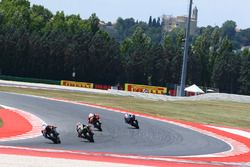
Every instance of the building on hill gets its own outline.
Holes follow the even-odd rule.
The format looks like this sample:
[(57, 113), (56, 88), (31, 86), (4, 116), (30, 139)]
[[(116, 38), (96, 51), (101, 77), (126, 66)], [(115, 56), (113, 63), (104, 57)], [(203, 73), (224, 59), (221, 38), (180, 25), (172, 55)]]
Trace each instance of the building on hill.
[[(172, 31), (175, 28), (180, 28), (185, 29), (188, 18), (187, 16), (180, 16), (174, 17), (170, 15), (163, 15), (162, 17), (163, 27), (163, 31), (168, 32)], [(195, 32), (197, 28), (198, 12), (197, 6), (196, 8), (195, 6), (192, 12), (190, 28), (190, 34), (195, 34)]]
[(245, 50), (245, 49), (250, 51), (250, 46), (242, 46), (241, 49), (241, 51)]

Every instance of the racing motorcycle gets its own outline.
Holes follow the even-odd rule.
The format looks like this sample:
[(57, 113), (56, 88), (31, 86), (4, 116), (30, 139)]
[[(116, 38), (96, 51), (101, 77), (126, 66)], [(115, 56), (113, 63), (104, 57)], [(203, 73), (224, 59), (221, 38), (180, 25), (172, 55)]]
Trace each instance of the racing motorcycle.
[(94, 134), (91, 129), (91, 126), (89, 125), (84, 125), (80, 123), (78, 123), (76, 127), (77, 133), (78, 133), (78, 137), (87, 139), (89, 142), (94, 142), (94, 137), (93, 139)]
[(97, 130), (102, 131), (102, 129), (101, 124), (102, 124), (100, 120), (100, 116), (99, 115), (95, 115), (93, 119), (90, 123), (95, 127), (93, 128), (99, 129)]
[(128, 119), (129, 118), (124, 118), (126, 123), (129, 124), (137, 129), (139, 129), (139, 124), (137, 119), (136, 121), (135, 115), (133, 115)]
[(59, 134), (56, 129), (58, 127), (52, 126), (51, 125), (50, 130), (49, 132), (45, 130), (45, 129), (41, 131), (44, 137), (48, 139), (53, 141), (54, 144), (60, 144), (61, 142), (60, 137), (59, 139)]

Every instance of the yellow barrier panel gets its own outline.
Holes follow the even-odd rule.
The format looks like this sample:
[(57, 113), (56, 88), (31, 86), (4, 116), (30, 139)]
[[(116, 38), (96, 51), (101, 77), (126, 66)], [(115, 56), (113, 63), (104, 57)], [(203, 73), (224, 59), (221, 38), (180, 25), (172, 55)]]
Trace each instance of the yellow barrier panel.
[(145, 85), (133, 84), (126, 83), (125, 85), (125, 89), (126, 91), (137, 92), (149, 93), (158, 94), (164, 94), (164, 96), (167, 92), (167, 88), (164, 87), (152, 86)]
[(93, 83), (81, 82), (69, 81), (65, 80), (61, 80), (61, 85), (66, 86), (76, 87), (89, 88), (93, 88), (94, 86), (94, 84)]

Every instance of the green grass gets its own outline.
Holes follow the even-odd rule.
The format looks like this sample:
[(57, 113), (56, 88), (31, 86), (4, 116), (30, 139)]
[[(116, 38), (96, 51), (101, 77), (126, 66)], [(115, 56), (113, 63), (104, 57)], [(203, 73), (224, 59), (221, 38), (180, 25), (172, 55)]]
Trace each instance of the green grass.
[[(3, 123), (2, 119), (0, 117), (0, 129), (2, 127)], [(1, 105), (0, 108), (1, 109), (2, 109)]]
[(203, 123), (207, 124), (228, 126), (235, 127), (250, 129), (250, 104), (232, 102), (216, 101), (166, 101), (168, 102), (160, 101), (154, 101), (134, 98), (132, 97), (125, 97), (113, 95), (106, 95), (86, 93), (71, 92), (59, 91), (54, 91), (27, 89), (16, 88), (0, 87), (0, 91), (14, 92), (28, 94), (44, 96), (48, 97), (61, 98), (77, 101), (81, 101), (101, 105), (124, 109), (131, 111), (135, 111), (143, 113), (170, 118), (180, 120)]

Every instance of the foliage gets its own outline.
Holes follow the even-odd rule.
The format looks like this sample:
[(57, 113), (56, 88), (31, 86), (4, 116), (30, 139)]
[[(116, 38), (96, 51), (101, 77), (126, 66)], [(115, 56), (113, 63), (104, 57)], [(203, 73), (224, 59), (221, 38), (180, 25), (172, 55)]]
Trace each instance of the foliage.
[(238, 81), (239, 71), (240, 57), (236, 54), (233, 53), (232, 47), (232, 43), (226, 38), (221, 41), (220, 47), (218, 51), (218, 55), (216, 58), (213, 70), (212, 78), (214, 85), (220, 89), (221, 91), (231, 93), (235, 93), (237, 92), (238, 84), (237, 79)]
[(236, 22), (235, 22), (231, 20), (228, 21), (224, 22), (226, 23), (223, 23), (221, 30), (221, 35), (222, 37), (226, 37), (230, 39), (233, 39), (236, 33)]
[(132, 18), (122, 19), (124, 18), (119, 17), (116, 22), (113, 26), (107, 25), (106, 27), (104, 24), (103, 29), (106, 31), (119, 42), (121, 42), (125, 40), (125, 38), (132, 36), (137, 27), (141, 27), (144, 31), (151, 39), (153, 43), (160, 43), (162, 34), (162, 29), (160, 21), (160, 18), (157, 19), (157, 22), (155, 18), (154, 17), (153, 21), (151, 16), (151, 22), (149, 19), (149, 24), (148, 24), (144, 22), (140, 22), (136, 21)]
[(150, 56), (148, 51), (151, 49), (151, 39), (144, 32), (142, 28), (138, 27), (137, 28), (131, 38), (127, 38), (121, 45), (121, 53), (123, 57), (124, 61), (123, 63), (125, 71), (125, 74), (127, 78), (127, 82), (137, 83), (144, 84), (148, 84), (148, 77), (150, 77), (150, 65), (147, 64), (151, 61), (149, 61), (149, 56)]
[(190, 57), (190, 63), (189, 72), (190, 78), (189, 76), (190, 82), (192, 81), (200, 85), (202, 85), (206, 86), (211, 85), (211, 79), (212, 71), (214, 66), (214, 62), (217, 56), (217, 52), (219, 40), (219, 32), (218, 28), (208, 27), (207, 28), (202, 30), (202, 32), (196, 39), (192, 47), (192, 53)]
[[(67, 16), (62, 12), (58, 12), (54, 15), (48, 10), (41, 6), (34, 5), (30, 8), (30, 3), (26, 0), (4, 0), (0, 2), (0, 20), (1, 25), (0, 32), (0, 73), (7, 75), (60, 80), (63, 79), (76, 79), (80, 81), (88, 81), (106, 84), (114, 84), (118, 82), (118, 74), (121, 71), (119, 57), (119, 44), (105, 32), (99, 29), (99, 19), (94, 13), (86, 20), (82, 20), (79, 15), (73, 15)], [(76, 77), (72, 76), (72, 72), (76, 72)]]
[(239, 82), (241, 83), (240, 88), (240, 92), (241, 94), (250, 95), (250, 81), (249, 83), (250, 79), (250, 54), (249, 50), (245, 49), (242, 53), (242, 63), (240, 71), (240, 75)]
[(162, 66), (165, 66), (165, 70), (163, 71), (168, 71), (168, 74), (165, 73), (165, 81), (168, 83), (178, 83), (180, 80), (181, 72), (182, 60), (184, 41), (183, 42), (184, 36), (184, 31), (180, 29), (174, 29), (173, 31), (165, 35), (164, 41), (162, 45), (163, 49), (163, 53), (164, 59), (161, 63), (163, 63)]
[(247, 29), (239, 31), (241, 32), (236, 33), (235, 42), (239, 44), (238, 45), (246, 46), (250, 46), (250, 28)]
[[(160, 18), (154, 18), (150, 15), (148, 23), (134, 20), (133, 18), (122, 19), (118, 18), (115, 24), (110, 23), (104, 24), (99, 19), (96, 14), (92, 14), (88, 19), (83, 19), (78, 15), (65, 15), (63, 11), (53, 14), (47, 9), (39, 5), (30, 6), (29, 0), (2, 0), (0, 3), (0, 74), (13, 76), (57, 80), (65, 79), (98, 83), (110, 85), (127, 82), (164, 86), (168, 83), (179, 83), (180, 79), (183, 53), (184, 37), (184, 30), (176, 28), (170, 32), (164, 32)], [(233, 21), (226, 21), (221, 28), (216, 26), (200, 27), (198, 33), (190, 38), (191, 45), (189, 49), (188, 70), (187, 83), (191, 84), (195, 83), (199, 85), (209, 87), (214, 86), (219, 88), (221, 92), (250, 94), (249, 87), (250, 83), (249, 70), (249, 51), (240, 51), (240, 47), (250, 45), (250, 29), (236, 31), (236, 23)]]

